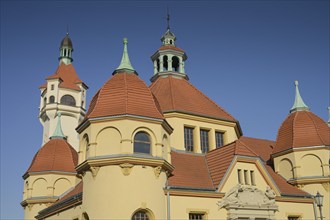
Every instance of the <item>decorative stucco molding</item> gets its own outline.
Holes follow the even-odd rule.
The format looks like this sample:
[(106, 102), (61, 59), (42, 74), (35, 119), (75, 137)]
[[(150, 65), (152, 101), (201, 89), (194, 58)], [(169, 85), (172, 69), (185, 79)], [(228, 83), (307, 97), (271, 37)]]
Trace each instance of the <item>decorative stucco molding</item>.
[(256, 206), (260, 207), (265, 206), (273, 206), (277, 208), (276, 204), (275, 203), (275, 197), (276, 195), (274, 191), (268, 186), (267, 186), (265, 191), (263, 191), (253, 186), (243, 186), (239, 184), (238, 184), (226, 193), (223, 199), (218, 202), (219, 209), (224, 208), (229, 209), (227, 208), (233, 205), (236, 205), (240, 207), (249, 206)]
[(123, 164), (118, 165), (122, 168), (121, 169), (122, 173), (126, 176), (130, 175), (131, 172), (133, 167), (135, 166), (133, 164), (125, 163)]
[(154, 168), (154, 172), (156, 179), (158, 179), (162, 171), (162, 170), (161, 166), (158, 166)]

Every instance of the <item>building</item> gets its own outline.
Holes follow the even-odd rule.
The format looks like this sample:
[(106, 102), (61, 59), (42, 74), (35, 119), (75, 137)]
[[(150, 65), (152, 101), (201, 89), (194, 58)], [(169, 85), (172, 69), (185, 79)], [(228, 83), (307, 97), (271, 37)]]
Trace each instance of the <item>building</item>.
[[(311, 112), (300, 96), (297, 82), (295, 82), (296, 95), (294, 104), (278, 131), (277, 140), (271, 141), (243, 136), (239, 122), (231, 115), (191, 84), (185, 70), (186, 52), (176, 46), (176, 38), (169, 27), (161, 39), (162, 44), (151, 57), (155, 73), (151, 78), (151, 85), (147, 86), (140, 78), (130, 62), (127, 48), (127, 39), (124, 39), (124, 48), (121, 62), (111, 78), (102, 86), (94, 96), (86, 112), (86, 94), (88, 87), (78, 76), (72, 64), (73, 45), (68, 33), (61, 43), (60, 51), (59, 66), (55, 73), (47, 78), (47, 83), (41, 86), (40, 112), (39, 117), (44, 129), (43, 145), (33, 159), (30, 166), (24, 175), (24, 192), (22, 204), (25, 211), (25, 219), (131, 219), (135, 220), (158, 219), (242, 219), (261, 220), (286, 219), (290, 220), (307, 219), (321, 219), (314, 196), (318, 193), (324, 195), (323, 206), (329, 208), (329, 168), (330, 130), (327, 123)], [(323, 219), (330, 219), (329, 209), (323, 208)]]

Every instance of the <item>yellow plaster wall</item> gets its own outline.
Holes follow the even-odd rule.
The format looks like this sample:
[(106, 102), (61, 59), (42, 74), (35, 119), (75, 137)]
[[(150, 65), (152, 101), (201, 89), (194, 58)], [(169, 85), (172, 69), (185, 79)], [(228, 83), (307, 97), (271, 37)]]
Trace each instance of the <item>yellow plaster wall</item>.
[(309, 203), (303, 203), (285, 202), (276, 202), (279, 211), (275, 213), (275, 215), (276, 219), (281, 220), (289, 219), (287, 218), (290, 216), (300, 216), (302, 220), (314, 220), (314, 213), (313, 204)]
[(38, 213), (39, 211), (44, 209), (47, 208), (46, 204), (32, 204), (30, 205), (25, 207), (24, 210), (24, 218), (25, 220), (29, 220), (36, 219), (35, 217)]
[[(43, 202), (48, 203), (54, 200), (54, 196), (59, 196), (76, 185), (78, 179), (75, 174), (71, 175), (59, 174), (42, 174), (38, 175), (30, 175), (25, 181), (23, 196), (23, 201), (27, 201), (28, 205), (24, 209), (24, 219), (30, 219), (36, 215), (42, 209), (46, 208), (46, 204), (30, 204), (30, 201), (37, 202)], [(41, 200), (45, 198), (47, 200)]]
[[(307, 184), (300, 187), (303, 190), (311, 194), (312, 195), (316, 195), (318, 191), (321, 195), (325, 196), (323, 198), (323, 209), (322, 207), (323, 215), (324, 219), (330, 219), (330, 208), (329, 210), (330, 204), (330, 193), (329, 188), (330, 190), (329, 181), (328, 183), (320, 184)], [(319, 213), (319, 209), (317, 206), (317, 213)]]
[(265, 191), (267, 186), (269, 186), (274, 190), (275, 190), (272, 184), (268, 184), (264, 177), (258, 168), (254, 163), (241, 162), (237, 162), (234, 166), (231, 173), (229, 175), (225, 182), (221, 188), (221, 192), (228, 192), (230, 189), (238, 184), (238, 169), (240, 169), (242, 173), (242, 181), (243, 181), (242, 185), (246, 185), (244, 182), (244, 170), (247, 170), (248, 172), (249, 185), (251, 185), (250, 172), (252, 169), (254, 172), (255, 184), (254, 186), (261, 190)]
[(194, 128), (194, 152), (201, 153), (200, 140), (200, 129), (209, 130), (209, 145), (210, 143), (209, 150), (215, 149), (215, 131), (224, 132), (224, 145), (234, 141), (238, 139), (233, 123), (224, 122), (219, 120), (210, 119), (199, 117), (193, 117), (190, 119), (186, 115), (181, 117), (177, 115), (175, 117), (171, 114), (163, 114), (169, 123), (175, 130), (171, 136), (171, 147), (181, 150), (185, 150), (184, 145), (184, 128), (185, 126), (189, 127)]
[[(162, 126), (160, 122), (153, 122), (141, 120), (129, 119), (119, 119), (115, 120), (100, 122), (93, 122), (84, 131), (80, 133), (80, 140), (83, 140), (87, 134), (89, 141), (89, 149), (87, 153), (86, 148), (86, 144), (82, 141), (80, 144), (80, 163), (86, 159), (86, 155), (91, 158), (93, 157), (110, 155), (121, 154), (133, 154), (133, 146), (134, 136), (137, 132), (142, 131), (148, 133), (151, 140), (151, 155), (153, 156), (162, 157), (170, 162), (169, 146), (170, 144), (170, 136)], [(165, 135), (168, 138), (164, 138)]]
[(217, 203), (220, 199), (218, 198), (208, 198), (196, 197), (174, 196), (170, 196), (171, 215), (171, 219), (189, 219), (189, 213), (205, 213), (206, 215), (206, 219), (210, 220), (211, 219), (226, 219), (227, 217), (227, 211), (224, 209), (220, 209), (219, 211)]
[(287, 170), (281, 170), (281, 161), (286, 160), (290, 160), (293, 165), (294, 174), (295, 178), (303, 177), (318, 176), (329, 176), (330, 172), (329, 171), (329, 158), (330, 148), (320, 148), (316, 147), (314, 148), (302, 148), (286, 154), (275, 157), (274, 160), (275, 171), (282, 175), (283, 177), (287, 177)]
[(136, 165), (132, 169), (129, 175), (124, 175), (121, 168), (118, 166), (105, 166), (100, 168), (96, 177), (93, 177), (90, 172), (87, 172), (84, 177), (83, 211), (87, 213), (90, 219), (130, 219), (134, 212), (139, 209), (146, 209), (151, 210), (156, 219), (166, 219), (166, 198), (163, 189), (165, 186), (166, 180), (166, 176), (163, 171), (158, 178), (156, 175), (152, 167)]

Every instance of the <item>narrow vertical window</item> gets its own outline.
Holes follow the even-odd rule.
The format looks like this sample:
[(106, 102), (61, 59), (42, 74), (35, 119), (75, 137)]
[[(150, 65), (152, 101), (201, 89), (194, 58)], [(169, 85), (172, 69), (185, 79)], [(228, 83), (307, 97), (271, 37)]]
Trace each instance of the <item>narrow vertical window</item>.
[(216, 144), (216, 148), (218, 148), (224, 145), (223, 138), (223, 134), (225, 133), (221, 132), (215, 132)]
[(49, 99), (49, 103), (54, 103), (55, 101), (55, 97), (54, 96), (50, 96)]
[(54, 90), (54, 85), (51, 85), (51, 90)]
[(257, 185), (255, 183), (255, 177), (253, 169), (252, 171), (251, 169), (250, 174), (251, 185), (255, 185), (253, 186)]
[(241, 184), (242, 184), (242, 170), (240, 169), (237, 170), (238, 178), (238, 183)]
[(209, 143), (208, 132), (210, 131), (206, 130), (200, 130), (200, 141), (201, 149), (202, 153), (205, 153), (209, 151)]
[(245, 185), (250, 185), (249, 180), (248, 170), (244, 170), (244, 177)]
[(184, 128), (184, 133), (185, 149), (186, 151), (193, 152), (193, 128), (185, 127)]

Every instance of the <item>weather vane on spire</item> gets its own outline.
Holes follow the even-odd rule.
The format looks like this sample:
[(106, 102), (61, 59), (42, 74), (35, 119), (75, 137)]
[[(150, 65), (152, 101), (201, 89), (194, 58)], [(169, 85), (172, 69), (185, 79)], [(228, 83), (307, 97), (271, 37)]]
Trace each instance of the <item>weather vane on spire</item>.
[(167, 7), (167, 28), (169, 31), (170, 27), (170, 18), (168, 6)]

